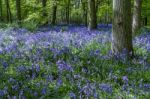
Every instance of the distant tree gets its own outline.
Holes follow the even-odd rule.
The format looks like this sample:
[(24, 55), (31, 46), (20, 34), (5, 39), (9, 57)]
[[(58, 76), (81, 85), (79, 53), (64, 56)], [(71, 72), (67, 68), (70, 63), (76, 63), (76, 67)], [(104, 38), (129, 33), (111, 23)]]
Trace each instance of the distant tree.
[(21, 0), (16, 0), (16, 5), (17, 17), (17, 21), (20, 26), (21, 24)]
[(57, 8), (57, 1), (55, 0), (53, 1), (52, 10), (52, 22), (51, 22), (54, 26), (56, 24), (56, 20)]
[(82, 7), (83, 13), (83, 19), (85, 20), (83, 20), (85, 25), (87, 26), (87, 2), (83, 0), (81, 0)]
[(3, 11), (2, 6), (2, 0), (0, 0), (0, 21), (2, 21), (3, 20), (2, 15), (3, 12), (1, 11)]
[(150, 19), (150, 15), (149, 17), (150, 13), (150, 9), (149, 11), (150, 7), (150, 0), (143, 0), (142, 3), (142, 15), (143, 21), (143, 25), (148, 26), (146, 25), (150, 25), (150, 20), (149, 22)]
[(9, 1), (10, 0), (5, 0), (6, 8), (6, 12), (7, 22), (12, 22), (12, 17), (10, 8)]
[(97, 16), (98, 10), (100, 5), (103, 0), (95, 0), (95, 5), (96, 15), (96, 19), (95, 17), (96, 21), (96, 25), (97, 23)]
[(71, 1), (69, 0), (67, 0), (66, 3), (66, 19), (68, 25), (70, 22), (70, 5)]
[(43, 16), (46, 17), (47, 15), (45, 8), (46, 9), (47, 0), (42, 0), (43, 13)]
[(142, 0), (134, 0), (134, 4), (133, 15), (132, 30), (133, 33), (137, 32), (140, 28), (141, 26), (141, 14), (142, 4)]
[(96, 14), (96, 9), (95, 4), (95, 0), (88, 0), (88, 4), (89, 14), (89, 28), (90, 30), (98, 28), (97, 27), (97, 22), (95, 21), (97, 21), (96, 17), (97, 19)]
[(113, 0), (113, 26), (112, 33), (113, 31), (112, 36), (112, 50), (114, 54), (117, 53), (122, 53), (123, 50), (126, 50), (126, 54), (129, 55), (133, 52), (132, 36), (132, 30), (131, 26), (132, 28), (131, 15), (131, 0)]
[(146, 15), (144, 18), (144, 25), (147, 26), (148, 24), (148, 17)]

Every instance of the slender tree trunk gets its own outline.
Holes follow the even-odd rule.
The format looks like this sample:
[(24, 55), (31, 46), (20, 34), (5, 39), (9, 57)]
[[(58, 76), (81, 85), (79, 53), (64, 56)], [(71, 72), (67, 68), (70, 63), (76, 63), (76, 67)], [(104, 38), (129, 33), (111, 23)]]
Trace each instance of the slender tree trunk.
[(9, 2), (9, 0), (5, 0), (6, 6), (6, 10), (7, 14), (6, 12), (7, 20), (7, 22), (11, 22), (12, 24), (12, 19), (10, 7)]
[(68, 25), (70, 22), (70, 0), (67, 1), (66, 12), (66, 21)]
[[(107, 27), (109, 23), (109, 8), (107, 10)], [(107, 1), (107, 6), (109, 7), (110, 5), (110, 1), (108, 0)]]
[(61, 20), (60, 18), (61, 22), (61, 24), (64, 20), (64, 13), (61, 9)]
[(86, 2), (83, 2), (82, 0), (82, 5), (83, 15), (83, 19), (85, 20), (83, 20), (85, 25), (87, 26), (87, 6)]
[(21, 0), (16, 0), (16, 4), (17, 16), (17, 21), (20, 26), (21, 24)]
[(142, 0), (134, 0), (134, 5), (133, 16), (132, 29), (133, 34), (134, 33), (138, 31), (140, 29), (141, 25), (141, 10), (142, 4)]
[(46, 7), (47, 0), (42, 0), (43, 13), (43, 17), (46, 17), (47, 16)]
[(57, 10), (57, 6), (58, 5), (54, 4), (52, 10), (53, 10), (52, 13), (52, 22), (51, 22), (54, 26), (56, 23), (56, 18)]
[(95, 4), (95, 0), (88, 0), (89, 16), (89, 28), (90, 30), (98, 28), (97, 27), (97, 23), (96, 20), (97, 22), (96, 15), (96, 11)]
[(115, 55), (117, 53), (121, 53), (125, 50), (126, 50), (126, 54), (129, 55), (130, 55), (132, 51), (133, 54), (132, 36), (132, 30), (131, 26), (132, 28), (131, 17), (131, 0), (113, 0), (113, 28), (112, 33), (113, 31), (112, 36), (112, 51)]
[(148, 20), (147, 15), (144, 19), (145, 22), (144, 23), (145, 26), (147, 26)]
[(96, 24), (98, 24), (97, 15), (99, 6), (101, 1), (100, 0), (96, 0), (95, 5), (96, 12), (96, 16), (95, 21), (96, 19)]
[(3, 17), (2, 12), (3, 14), (2, 10), (3, 12), (2, 5), (2, 0), (0, 0), (0, 20), (1, 22), (3, 20), (2, 15)]

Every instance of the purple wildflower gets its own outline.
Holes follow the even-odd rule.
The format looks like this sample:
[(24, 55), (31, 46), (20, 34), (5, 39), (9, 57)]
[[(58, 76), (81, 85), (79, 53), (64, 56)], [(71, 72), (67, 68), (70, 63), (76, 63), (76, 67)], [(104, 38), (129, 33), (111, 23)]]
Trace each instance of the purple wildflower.
[(58, 79), (57, 82), (57, 87), (60, 87), (62, 84), (63, 83), (61, 79)]
[(73, 70), (73, 68), (69, 65), (64, 62), (64, 61), (58, 60), (60, 61), (56, 61), (58, 62), (56, 63), (58, 67), (58, 70), (61, 72), (65, 70), (72, 72)]
[(112, 93), (112, 89), (111, 85), (105, 84), (99, 84), (99, 88), (103, 91), (108, 93)]
[(127, 76), (123, 76), (122, 79), (127, 85), (128, 82), (128, 77)]
[(5, 70), (9, 65), (7, 62), (3, 62), (2, 65)]
[(39, 72), (40, 71), (40, 67), (41, 66), (37, 65), (34, 67), (36, 68), (36, 72)]
[(76, 99), (76, 95), (72, 92), (70, 92), (69, 95), (71, 99)]
[(38, 96), (38, 93), (36, 92), (34, 92), (34, 96)]
[(53, 80), (53, 76), (52, 75), (48, 75), (47, 78), (48, 81), (52, 82)]
[(46, 87), (45, 87), (41, 90), (41, 94), (44, 95), (45, 95), (47, 90), (46, 91)]

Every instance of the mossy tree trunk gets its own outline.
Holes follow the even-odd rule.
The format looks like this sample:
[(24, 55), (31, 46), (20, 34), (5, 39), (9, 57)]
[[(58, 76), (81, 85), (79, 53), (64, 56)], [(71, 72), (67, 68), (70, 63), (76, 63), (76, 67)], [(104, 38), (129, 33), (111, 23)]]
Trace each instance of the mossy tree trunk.
[(135, 33), (140, 29), (141, 25), (141, 10), (142, 4), (142, 0), (134, 0), (134, 4), (133, 17), (132, 28), (132, 32)]
[(42, 0), (43, 13), (43, 17), (46, 17), (47, 15), (46, 7), (47, 1), (48, 0)]
[(7, 22), (11, 22), (12, 24), (12, 19), (10, 7), (9, 2), (9, 0), (5, 0), (6, 8), (6, 14)]
[(16, 0), (16, 6), (17, 18), (17, 22), (20, 26), (21, 24), (21, 0)]
[(57, 5), (55, 1), (52, 8), (52, 22), (51, 22), (54, 26), (56, 23), (56, 19), (57, 9)]
[(71, 1), (69, 0), (67, 0), (66, 9), (66, 20), (67, 24), (70, 24), (70, 5)]
[(87, 25), (87, 2), (86, 2), (82, 0), (82, 5), (83, 15), (83, 19), (85, 20), (83, 20), (86, 27)]
[(95, 21), (97, 21), (96, 17), (97, 19), (96, 13), (95, 0), (88, 0), (88, 4), (89, 14), (88, 18), (89, 16), (89, 28), (90, 30), (98, 28), (97, 27), (97, 22)]
[(130, 55), (131, 51), (133, 53), (132, 35), (132, 30), (131, 13), (131, 0), (113, 0), (113, 26), (112, 33), (113, 31), (112, 36), (112, 51), (114, 54), (118, 53), (122, 53), (122, 51), (126, 50), (127, 53), (125, 54)]
[(2, 0), (0, 0), (0, 21), (4, 20), (3, 19), (2, 14), (3, 16), (2, 12), (3, 14), (2, 4)]

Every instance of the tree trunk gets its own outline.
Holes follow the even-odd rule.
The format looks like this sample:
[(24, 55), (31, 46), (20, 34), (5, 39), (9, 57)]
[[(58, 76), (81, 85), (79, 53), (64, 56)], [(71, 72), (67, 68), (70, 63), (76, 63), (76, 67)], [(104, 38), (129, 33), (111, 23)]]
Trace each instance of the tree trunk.
[(145, 20), (144, 25), (147, 26), (148, 20), (147, 16), (143, 19)]
[(132, 52), (133, 55), (133, 51), (132, 36), (132, 30), (131, 25), (132, 27), (131, 20), (131, 0), (113, 0), (113, 28), (112, 33), (113, 31), (112, 36), (112, 51), (114, 54), (119, 53), (123, 53), (124, 50), (126, 50), (126, 53), (125, 54), (129, 56)]
[(86, 2), (83, 2), (82, 0), (82, 7), (83, 13), (83, 17), (84, 21), (83, 19), (85, 26), (87, 26), (87, 6)]
[(57, 10), (57, 6), (58, 5), (54, 4), (52, 10), (53, 10), (52, 13), (52, 22), (51, 22), (54, 26), (56, 23), (56, 18)]
[(141, 10), (142, 4), (142, 0), (134, 0), (134, 4), (133, 17), (132, 30), (133, 33), (135, 33), (140, 29), (141, 25)]
[(96, 23), (97, 25), (98, 23), (97, 15), (100, 4), (102, 1), (100, 0), (96, 0), (95, 3), (96, 15), (96, 19), (95, 17)]
[(16, 4), (17, 16), (17, 21), (20, 26), (21, 24), (21, 1), (20, 0), (16, 0)]
[(2, 7), (2, 0), (0, 0), (0, 21), (4, 20), (3, 19), (2, 14), (3, 13), (2, 10), (3, 12)]
[(67, 1), (66, 12), (66, 21), (68, 25), (70, 22), (70, 0)]
[(43, 17), (46, 17), (47, 15), (46, 10), (46, 6), (47, 0), (42, 0), (43, 13)]
[[(107, 10), (107, 26), (108, 26), (110, 21), (109, 20), (110, 16), (109, 18), (110, 14), (109, 16), (109, 8)], [(107, 6), (109, 7), (110, 5), (110, 1), (108, 0), (107, 1)]]
[(97, 28), (97, 24), (96, 19), (97, 21), (96, 16), (96, 11), (95, 4), (95, 0), (88, 0), (89, 16), (89, 28), (90, 30), (95, 29)]
[(11, 12), (9, 2), (9, 0), (5, 0), (6, 7), (6, 11), (7, 13), (6, 14), (7, 18), (7, 22), (12, 22)]

